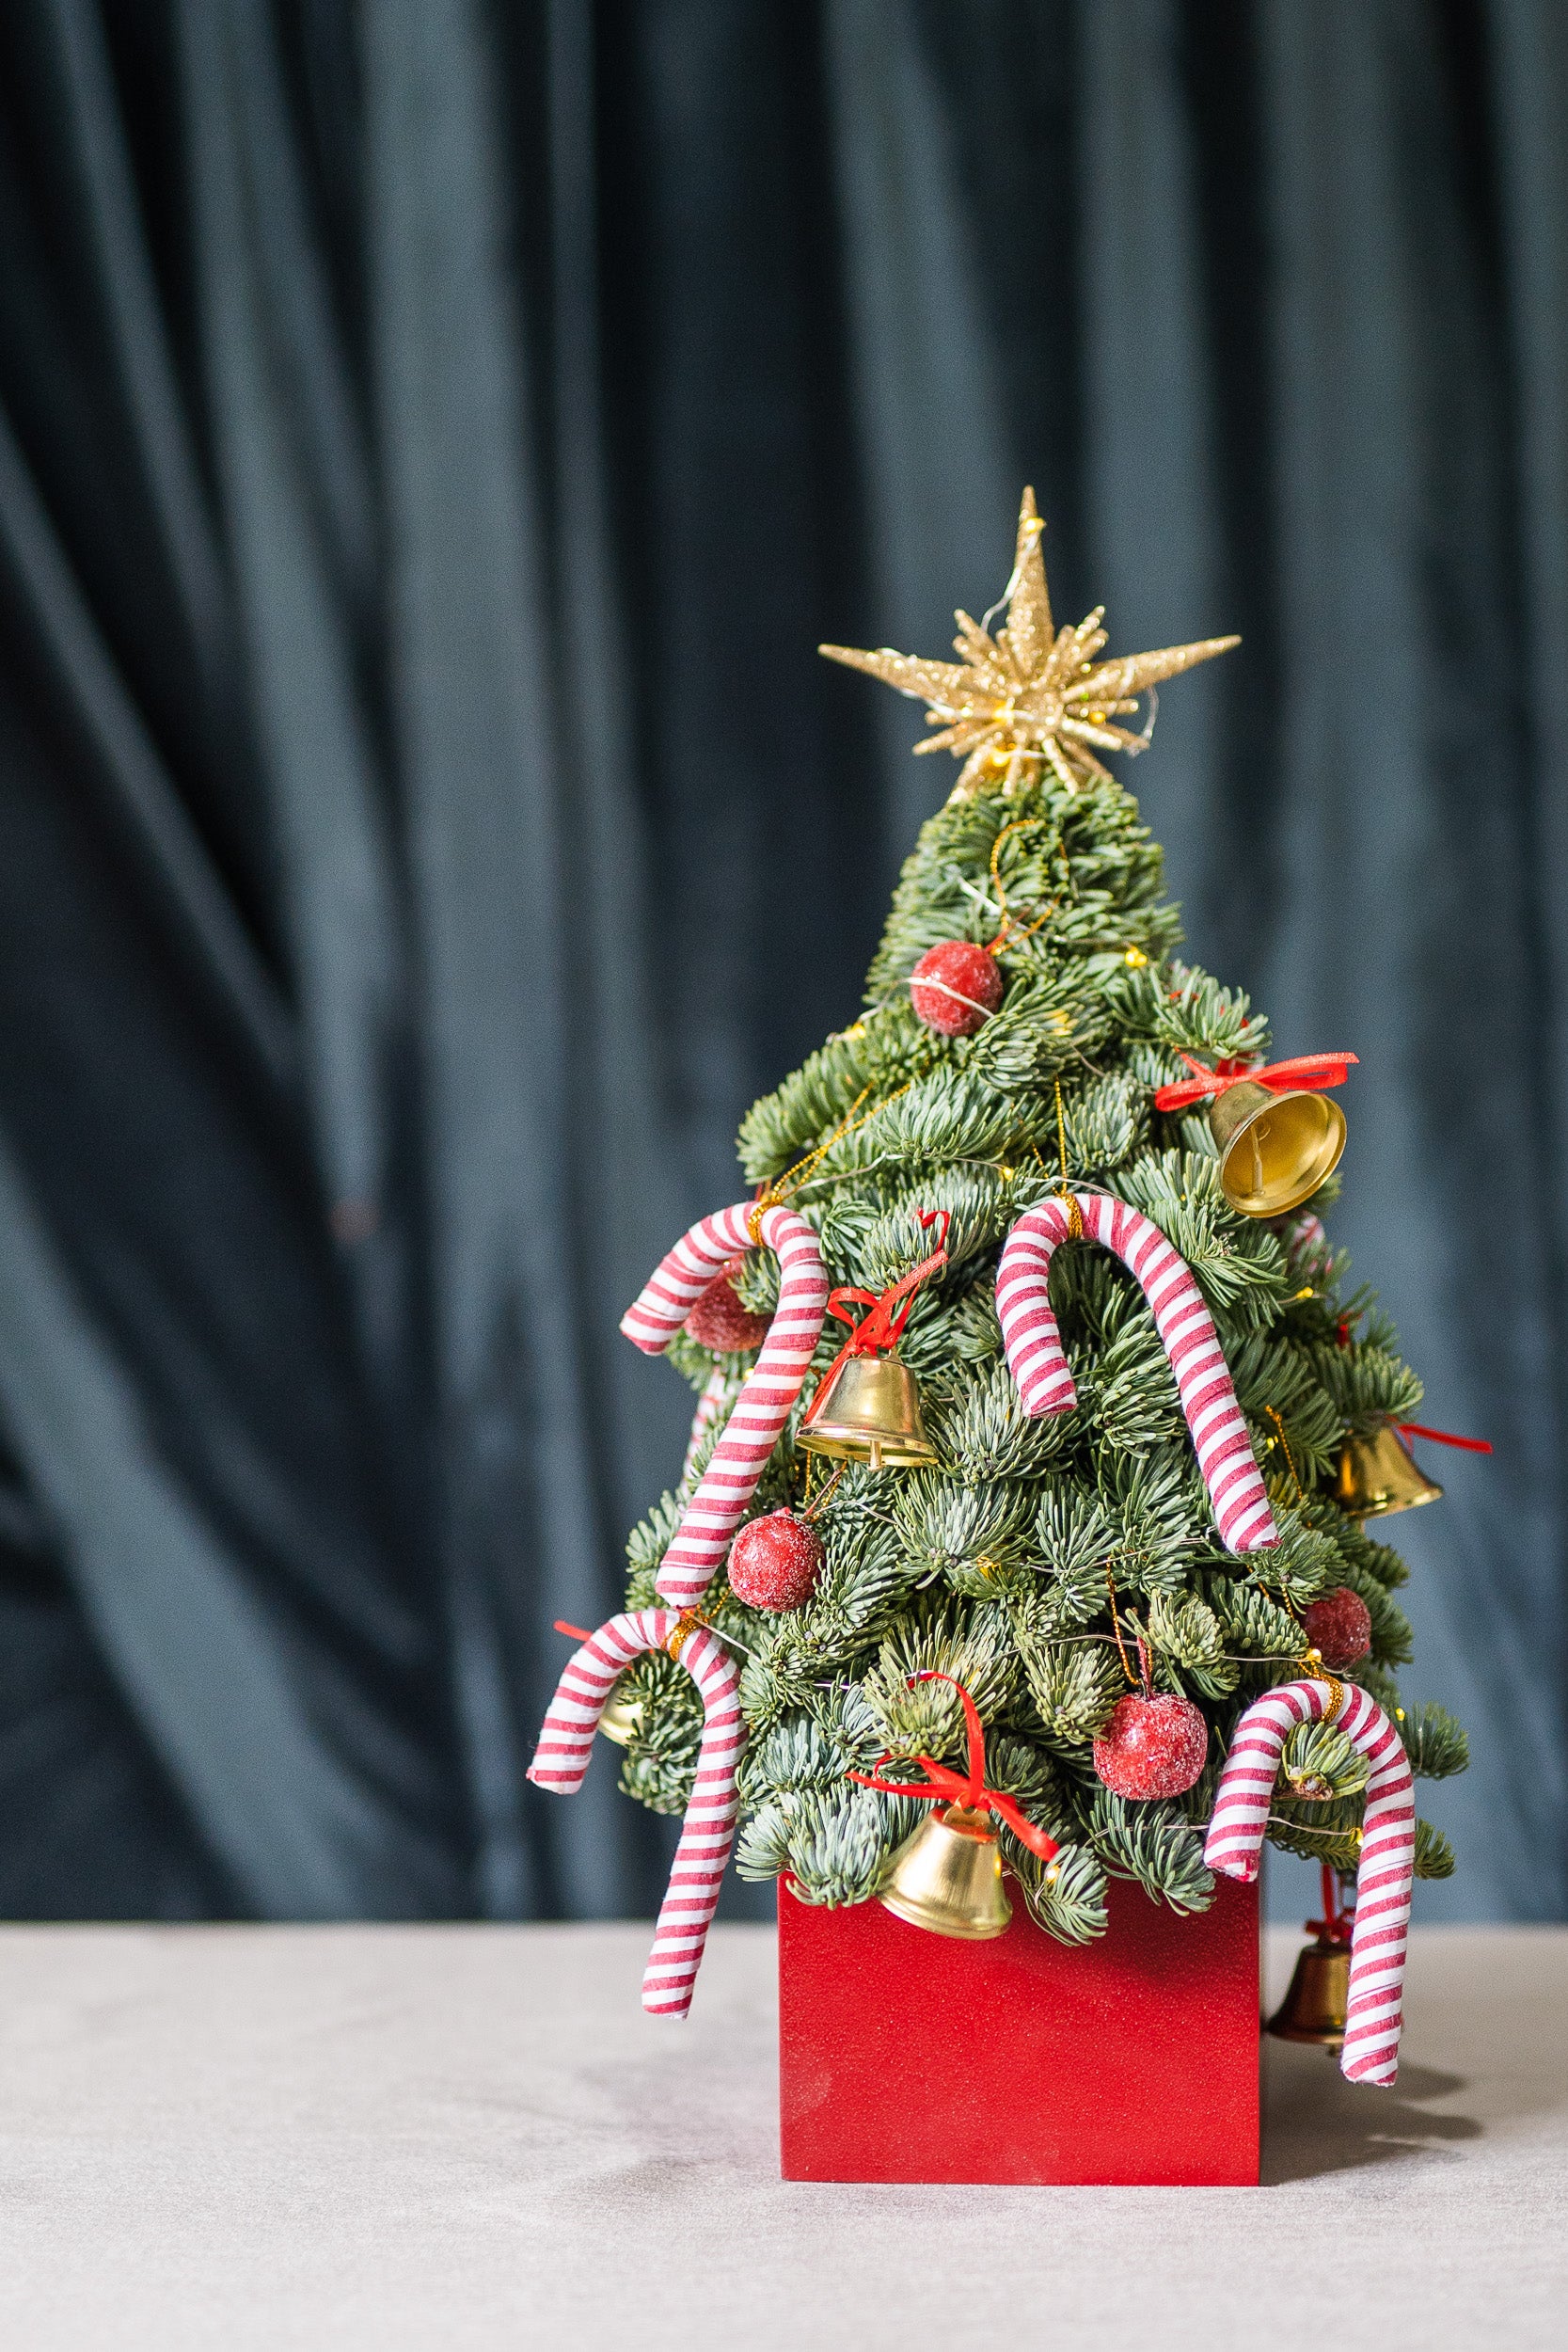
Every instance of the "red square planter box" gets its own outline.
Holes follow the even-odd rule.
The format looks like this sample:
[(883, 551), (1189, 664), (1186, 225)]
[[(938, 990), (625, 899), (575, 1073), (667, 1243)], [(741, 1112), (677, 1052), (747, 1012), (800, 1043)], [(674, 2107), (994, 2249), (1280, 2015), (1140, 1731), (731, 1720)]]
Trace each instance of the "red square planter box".
[(800, 1903), (781, 1881), (779, 1913), (782, 2175), (788, 2179), (905, 2183), (1231, 2185), (1258, 2184), (1259, 2137), (1259, 1931), (1257, 1889), (1221, 1879), (1211, 1911), (1183, 1920), (1125, 1881), (1110, 1882), (1108, 1933), (1088, 1947), (1062, 1947), (1018, 1910), (1006, 1934), (990, 1943), (961, 1943), (906, 1924), (875, 1900), (834, 1911)]

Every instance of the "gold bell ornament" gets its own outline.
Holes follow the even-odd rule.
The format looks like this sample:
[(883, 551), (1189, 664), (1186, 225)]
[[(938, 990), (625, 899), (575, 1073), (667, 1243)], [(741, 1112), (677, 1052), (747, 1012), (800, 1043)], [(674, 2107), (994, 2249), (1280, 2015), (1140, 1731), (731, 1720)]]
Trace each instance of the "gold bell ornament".
[(1269, 1219), (1293, 1209), (1315, 1194), (1337, 1165), (1345, 1147), (1346, 1124), (1343, 1111), (1320, 1089), (1342, 1083), (1356, 1057), (1350, 1054), (1311, 1055), (1275, 1064), (1220, 1064), (1212, 1072), (1184, 1053), (1193, 1078), (1155, 1089), (1155, 1107), (1166, 1113), (1209, 1100), (1209, 1125), (1220, 1156), (1220, 1182), (1227, 1200), (1243, 1215)]
[(640, 1700), (627, 1694), (624, 1677), (612, 1688), (599, 1717), (597, 1729), (603, 1737), (618, 1746), (628, 1747), (641, 1729), (641, 1708)]
[[(947, 1262), (945, 1244), (949, 1212), (922, 1213), (921, 1225), (941, 1224), (938, 1249), (879, 1295), (852, 1287), (838, 1288), (829, 1296), (828, 1311), (851, 1327), (850, 1336), (821, 1382), (800, 1425), (799, 1441), (803, 1450), (839, 1459), (866, 1462), (874, 1471), (935, 1462), (939, 1457), (924, 1428), (915, 1375), (893, 1352), (909, 1318), (914, 1289)], [(855, 1306), (864, 1305), (871, 1311), (857, 1322)]]
[(1013, 1913), (1005, 1889), (998, 1843), (988, 1813), (956, 1804), (933, 1811), (894, 1856), (879, 1898), (885, 1907), (911, 1925), (960, 1940), (988, 1940), (1005, 1933)]
[(875, 1358), (851, 1355), (842, 1359), (823, 1382), (801, 1426), (800, 1442), (805, 1450), (835, 1458), (867, 1462), (874, 1471), (934, 1462), (939, 1457), (924, 1428), (915, 1376), (908, 1366), (894, 1357)]
[(1275, 2038), (1338, 2052), (1344, 2043), (1348, 2006), (1352, 1917), (1339, 1905), (1336, 1872), (1325, 1864), (1322, 1870), (1324, 1918), (1307, 1922), (1307, 1931), (1316, 1939), (1299, 1954), (1288, 1991), (1277, 2011), (1267, 2021), (1266, 2031)]
[(1386, 1516), (1439, 1499), (1445, 1490), (1419, 1469), (1407, 1439), (1413, 1436), (1472, 1452), (1491, 1454), (1491, 1443), (1413, 1423), (1386, 1422), (1369, 1435), (1350, 1434), (1345, 1440), (1339, 1461), (1336, 1498), (1346, 1515), (1357, 1518)]
[(1423, 1474), (1399, 1428), (1387, 1422), (1369, 1435), (1349, 1435), (1340, 1453), (1336, 1499), (1345, 1514), (1357, 1519), (1389, 1515), (1440, 1499), (1445, 1489)]
[(990, 1815), (997, 1814), (1034, 1853), (1053, 1864), (1058, 1843), (1025, 1817), (1012, 1797), (986, 1786), (983, 1729), (972, 1694), (951, 1676), (929, 1669), (910, 1678), (910, 1688), (923, 1681), (945, 1681), (958, 1692), (965, 1718), (969, 1768), (966, 1774), (923, 1755), (916, 1759), (927, 1777), (923, 1784), (895, 1784), (873, 1774), (850, 1773), (854, 1781), (884, 1792), (929, 1801), (939, 1806), (892, 1855), (879, 1893), (884, 1906), (910, 1924), (957, 1940), (988, 1941), (1006, 1932), (1013, 1914), (1003, 1883), (1001, 1857)]

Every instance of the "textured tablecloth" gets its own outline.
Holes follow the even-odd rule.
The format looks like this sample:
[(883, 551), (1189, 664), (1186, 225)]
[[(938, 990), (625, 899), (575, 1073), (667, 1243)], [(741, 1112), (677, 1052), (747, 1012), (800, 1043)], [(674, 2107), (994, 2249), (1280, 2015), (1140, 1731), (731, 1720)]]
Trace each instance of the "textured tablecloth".
[[(717, 1931), (687, 2026), (645, 2020), (637, 2005), (647, 1929), (78, 1929), (1, 1930), (0, 2342), (18, 2352), (317, 2352), (753, 2346), (799, 2352), (996, 2346), (1304, 2347), (1526, 2347), (1568, 2342), (1568, 1930), (1425, 1930), (1415, 1936), (1405, 2064), (1396, 2091), (1350, 2090), (1321, 2053), (1271, 2045), (1263, 2189), (1235, 2191), (877, 2188), (781, 2184), (776, 2173), (772, 1935), (757, 1928)], [(1275, 1935), (1270, 1963), (1282, 1977), (1298, 1939)]]

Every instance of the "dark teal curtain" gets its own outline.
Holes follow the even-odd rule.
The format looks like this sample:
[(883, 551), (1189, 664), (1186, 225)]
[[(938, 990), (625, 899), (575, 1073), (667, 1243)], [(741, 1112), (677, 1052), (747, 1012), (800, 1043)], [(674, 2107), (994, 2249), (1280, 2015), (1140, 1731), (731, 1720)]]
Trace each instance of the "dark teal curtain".
[(1434, 1456), (1449, 1500), (1403, 1522), (1419, 1648), (1409, 1690), (1452, 1702), (1475, 1732), (1475, 1770), (1433, 1801), (1462, 1855), (1440, 1914), (1559, 1916), (1568, 1889), (1562, 1470), (1568, 950), (1568, 12), (1540, 0), (15, 0), (0, 35), (0, 1913), (303, 1917), (599, 1915), (650, 1907), (668, 1844), (601, 1770), (572, 1806), (535, 1797), (521, 1777), (563, 1646), (549, 1626), (614, 1606), (622, 1537), (678, 1461), (684, 1391), (616, 1338), (619, 1311), (683, 1225), (736, 1194), (731, 1136), (744, 1104), (851, 1011), (898, 859), (950, 777), (907, 756), (918, 714), (816, 660), (818, 638), (933, 651), (1002, 588), (1020, 485), (1036, 484), (1059, 612), (1107, 601), (1116, 646), (1243, 630), (1243, 651), (1173, 689), (1138, 786), (1202, 961), (1255, 992), (1285, 1049), (1355, 1049), (1342, 1232), (1400, 1322), (1437, 1423), (1495, 1438), (1495, 1457)]

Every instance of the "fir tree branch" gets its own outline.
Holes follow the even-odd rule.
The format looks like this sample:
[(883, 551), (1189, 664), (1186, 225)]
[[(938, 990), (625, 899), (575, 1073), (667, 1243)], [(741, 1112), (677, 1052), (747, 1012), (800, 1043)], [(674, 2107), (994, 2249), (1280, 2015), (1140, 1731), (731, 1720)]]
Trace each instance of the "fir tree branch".
[(1152, 1896), (1180, 1914), (1205, 1910), (1213, 1899), (1214, 1878), (1202, 1859), (1202, 1838), (1196, 1827), (1168, 1803), (1129, 1803), (1104, 1788), (1097, 1792), (1091, 1806), (1090, 1824), (1094, 1850), (1114, 1875), (1135, 1879)]
[(1467, 1737), (1456, 1720), (1438, 1705), (1430, 1702), (1408, 1713), (1399, 1709), (1395, 1719), (1414, 1772), (1418, 1777), (1445, 1778), (1467, 1770), (1469, 1756)]

